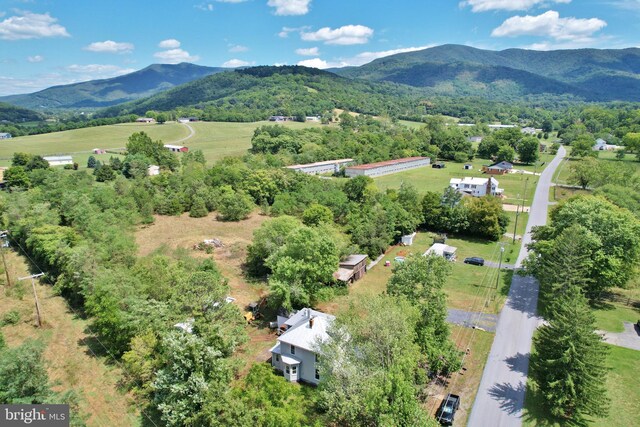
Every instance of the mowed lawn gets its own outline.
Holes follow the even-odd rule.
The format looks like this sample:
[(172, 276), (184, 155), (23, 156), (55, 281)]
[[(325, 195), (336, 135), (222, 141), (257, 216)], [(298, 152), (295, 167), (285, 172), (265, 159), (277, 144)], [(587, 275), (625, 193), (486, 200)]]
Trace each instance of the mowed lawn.
[(606, 331), (619, 333), (624, 331), (624, 322), (634, 323), (640, 320), (640, 310), (633, 307), (619, 304), (608, 303), (594, 312), (596, 319), (597, 328)]
[[(451, 178), (478, 177), (485, 178), (489, 176), (481, 171), (482, 166), (491, 163), (486, 160), (477, 158), (470, 162), (473, 166), (473, 170), (465, 170), (462, 163), (446, 162), (445, 169), (435, 169), (431, 167), (424, 167), (374, 178), (376, 184), (380, 189), (399, 188), (403, 182), (409, 183), (415, 186), (419, 193), (430, 191), (441, 193), (448, 187)], [(526, 193), (525, 205), (530, 205), (534, 190), (538, 180), (538, 175), (513, 173), (500, 176), (493, 176), (499, 183), (499, 187), (505, 189), (505, 203), (515, 203), (525, 197), (525, 189)], [(523, 170), (540, 172), (554, 156), (543, 154), (540, 162), (537, 167), (533, 165), (526, 166), (522, 165), (515, 165), (514, 168)], [(545, 165), (540, 165), (543, 161)]]
[[(591, 419), (587, 425), (597, 427), (627, 427), (640, 425), (640, 387), (638, 387), (636, 374), (640, 363), (640, 351), (633, 350), (615, 346), (607, 345), (609, 349), (609, 355), (607, 361), (610, 370), (608, 374), (606, 383), (609, 397), (611, 404), (608, 417), (599, 419)], [(561, 424), (548, 417), (541, 405), (541, 400), (535, 385), (529, 380), (525, 401), (525, 411), (522, 424), (526, 427), (542, 426), (547, 427), (560, 427), (567, 424)]]

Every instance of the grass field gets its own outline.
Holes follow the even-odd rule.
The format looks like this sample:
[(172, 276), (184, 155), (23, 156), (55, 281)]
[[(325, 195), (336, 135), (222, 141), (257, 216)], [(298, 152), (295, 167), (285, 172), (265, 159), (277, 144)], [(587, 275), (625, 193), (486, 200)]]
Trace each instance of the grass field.
[[(599, 427), (627, 427), (640, 425), (640, 389), (637, 385), (636, 371), (640, 365), (640, 352), (615, 346), (607, 345), (610, 351), (607, 363), (611, 369), (607, 377), (607, 386), (608, 394), (611, 404), (608, 417), (603, 419), (593, 419), (588, 422), (588, 426)], [(528, 427), (542, 426), (549, 427), (560, 427), (567, 424), (562, 424), (550, 418), (541, 406), (541, 399), (534, 384), (529, 380), (525, 401), (525, 413), (523, 417), (523, 426)]]
[(20, 320), (17, 324), (4, 326), (1, 330), (9, 346), (18, 346), (27, 339), (37, 339), (45, 344), (44, 357), (50, 380), (54, 385), (54, 390), (60, 391), (75, 390), (79, 397), (79, 409), (87, 417), (87, 426), (141, 426), (140, 417), (130, 396), (122, 393), (119, 386), (122, 375), (120, 368), (92, 338), (93, 334), (88, 329), (89, 323), (72, 312), (62, 297), (57, 296), (50, 285), (36, 283), (43, 320), (43, 328), (35, 328), (35, 312), (30, 284), (26, 281), (16, 282), (15, 278), (30, 274), (24, 260), (13, 251), (9, 251), (7, 257), (10, 274), (13, 278), (13, 286), (9, 289), (1, 286), (2, 300), (0, 307), (0, 318), (6, 313), (14, 310), (20, 313)]
[(594, 312), (596, 319), (597, 328), (605, 331), (616, 332), (623, 332), (624, 330), (623, 322), (629, 322), (634, 323), (640, 320), (640, 310), (632, 307), (618, 304), (605, 304), (605, 307), (600, 308)]
[[(0, 145), (0, 166), (9, 166), (13, 153), (18, 151), (42, 155), (50, 155), (79, 153), (73, 155), (75, 161), (84, 167), (91, 150), (95, 148), (111, 149), (125, 147), (128, 137), (135, 132), (144, 131), (154, 140), (158, 139), (166, 143), (172, 143), (188, 136), (190, 132), (186, 126), (178, 123), (170, 122), (162, 125), (130, 123), (81, 129), (68, 131), (12, 138), (9, 142), (3, 141)], [(264, 121), (249, 123), (207, 122), (196, 122), (188, 124), (195, 130), (195, 136), (181, 143), (191, 149), (201, 149), (209, 163), (227, 156), (243, 155), (251, 145), (250, 141), (255, 128), (272, 122)], [(295, 129), (322, 125), (315, 123), (284, 122), (284, 125)], [(107, 154), (95, 157), (100, 161), (108, 160), (111, 155)]]
[[(470, 163), (474, 166), (472, 170), (464, 170), (462, 164), (446, 161), (447, 167), (443, 169), (436, 169), (429, 167), (425, 167), (374, 178), (377, 186), (381, 189), (394, 188), (399, 188), (403, 182), (412, 183), (421, 194), (429, 191), (442, 192), (448, 187), (451, 178), (476, 177), (488, 177), (481, 170), (483, 164), (488, 164), (488, 160), (480, 159), (475, 159)], [(505, 189), (505, 202), (514, 203), (524, 197), (526, 181), (526, 196), (525, 205), (530, 205), (538, 178), (534, 175), (513, 173), (501, 176), (493, 176), (499, 183), (499, 187)], [(546, 163), (540, 167), (515, 165), (515, 169), (540, 172), (546, 166), (553, 156), (544, 154), (540, 161)]]

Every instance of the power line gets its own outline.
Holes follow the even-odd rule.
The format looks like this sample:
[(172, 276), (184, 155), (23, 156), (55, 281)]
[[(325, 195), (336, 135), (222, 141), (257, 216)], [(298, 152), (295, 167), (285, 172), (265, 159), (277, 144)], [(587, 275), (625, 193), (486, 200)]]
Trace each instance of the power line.
[[(96, 333), (91, 328), (88, 321), (86, 327), (90, 333), (111, 358), (120, 368), (123, 372), (130, 373), (125, 367), (102, 342)], [(36, 262), (31, 258), (26, 250), (20, 245), (19, 241), (11, 236), (10, 232), (6, 230), (6, 235), (19, 247), (24, 255), (29, 259), (31, 263), (40, 273), (38, 276), (46, 276), (44, 272)], [(64, 299), (66, 305), (79, 319), (83, 316), (76, 310)], [(149, 420), (155, 427), (158, 427), (151, 417), (148, 416), (142, 408), (138, 408), (143, 416)], [(91, 346), (85, 343), (85, 338), (81, 338), (83, 342), (92, 355), (97, 359), (99, 359), (91, 347)], [(127, 406), (125, 409), (124, 413), (126, 413)]]

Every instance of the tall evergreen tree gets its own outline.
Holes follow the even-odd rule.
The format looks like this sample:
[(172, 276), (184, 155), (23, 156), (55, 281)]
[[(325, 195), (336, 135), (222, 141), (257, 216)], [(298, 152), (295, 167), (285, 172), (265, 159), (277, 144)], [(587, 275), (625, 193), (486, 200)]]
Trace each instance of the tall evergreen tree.
[(602, 338), (595, 331), (595, 318), (588, 306), (587, 301), (578, 286), (569, 285), (559, 297), (558, 303), (554, 304), (553, 315), (548, 325), (541, 327), (538, 334), (534, 339), (535, 352), (531, 361), (531, 377), (537, 384), (545, 405), (552, 415), (561, 419), (582, 422), (585, 416), (603, 417), (607, 415), (609, 403), (605, 385), (607, 369), (606, 365), (607, 349), (602, 342)]

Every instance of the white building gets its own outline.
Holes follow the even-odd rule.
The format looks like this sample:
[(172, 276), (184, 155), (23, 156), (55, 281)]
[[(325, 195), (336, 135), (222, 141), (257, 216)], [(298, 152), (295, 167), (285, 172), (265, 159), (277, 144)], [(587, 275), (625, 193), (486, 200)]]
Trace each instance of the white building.
[(135, 120), (137, 121), (135, 122), (140, 123), (154, 123), (155, 121), (156, 120), (152, 118), (142, 117)]
[(340, 171), (341, 167), (344, 167), (354, 162), (354, 159), (340, 159), (338, 160), (332, 160), (312, 163), (306, 164), (302, 164), (287, 166), (286, 168), (309, 174), (315, 174), (336, 173)]
[(457, 248), (441, 243), (434, 243), (422, 256), (434, 255), (443, 257), (450, 261), (455, 261), (456, 257)]
[(525, 127), (521, 129), (521, 133), (528, 135), (535, 136), (538, 132), (538, 130), (532, 127)]
[(42, 158), (47, 161), (49, 164), (49, 166), (72, 165), (73, 165), (73, 160), (71, 156), (48, 156)]
[(408, 157), (410, 158), (405, 158), (355, 166), (350, 166), (345, 169), (345, 175), (348, 177), (352, 177), (362, 175), (373, 177), (395, 173), (430, 165), (430, 158), (426, 157)]
[(12, 135), (9, 133), (0, 133), (0, 139), (8, 139), (12, 138)]
[(490, 186), (491, 190), (490, 194), (496, 196), (503, 195), (504, 190), (498, 187), (499, 183), (495, 178), (484, 178), (466, 177), (462, 179), (454, 178), (450, 179), (450, 186), (460, 192), (474, 196), (479, 197), (487, 195), (487, 190), (489, 185), (489, 181), (491, 181)]
[(149, 176), (156, 176), (160, 174), (160, 167), (156, 165), (151, 165), (148, 167), (147, 174)]
[(401, 238), (401, 244), (404, 246), (409, 246), (413, 245), (413, 241), (415, 237), (418, 234), (415, 232), (412, 233), (407, 235), (403, 235)]
[(176, 145), (166, 144), (163, 147), (173, 152), (188, 152), (188, 147)]
[(283, 372), (285, 379), (294, 382), (301, 381), (313, 384), (319, 384), (320, 376), (318, 369), (319, 356), (317, 350), (317, 345), (328, 338), (327, 329), (336, 317), (308, 308), (303, 308), (288, 319), (278, 318), (279, 328), (284, 331), (278, 339), (276, 345), (270, 350), (272, 355), (271, 362), (273, 367)]

